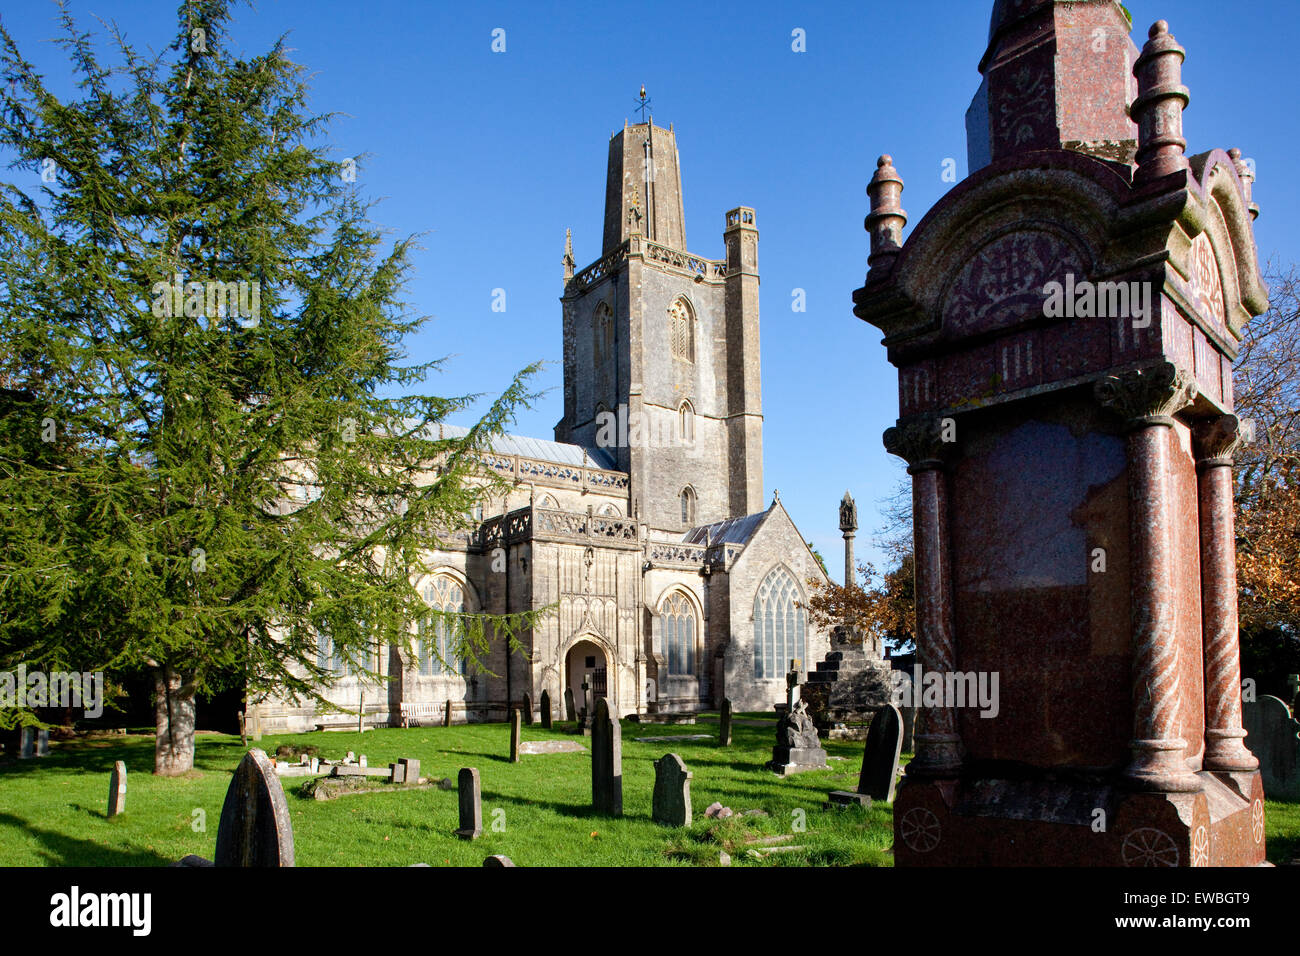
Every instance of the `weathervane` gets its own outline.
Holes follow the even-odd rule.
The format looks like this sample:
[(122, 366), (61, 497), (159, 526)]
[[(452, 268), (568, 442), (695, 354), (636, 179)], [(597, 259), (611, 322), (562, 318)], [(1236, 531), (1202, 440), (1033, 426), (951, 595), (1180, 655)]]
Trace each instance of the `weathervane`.
[(646, 90), (643, 83), (640, 88), (639, 97), (639, 105), (635, 108), (642, 113), (641, 118), (643, 124), (646, 120), (646, 111), (649, 106), (651, 101), (647, 99)]

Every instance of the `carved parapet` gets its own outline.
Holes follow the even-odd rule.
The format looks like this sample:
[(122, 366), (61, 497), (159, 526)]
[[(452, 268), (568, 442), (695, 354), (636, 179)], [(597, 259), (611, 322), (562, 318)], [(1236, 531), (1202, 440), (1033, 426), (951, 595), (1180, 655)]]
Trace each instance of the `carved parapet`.
[(867, 188), (871, 211), (863, 223), (870, 236), (870, 252), (868, 260), (868, 280), (875, 273), (882, 270), (886, 271), (901, 251), (902, 246), (901, 233), (907, 221), (907, 215), (901, 207), (901, 194), (904, 184), (892, 162), (892, 157), (885, 153), (878, 160), (878, 167)]
[(1231, 414), (1226, 414), (1196, 424), (1193, 428), (1193, 438), (1195, 454), (1198, 468), (1218, 466), (1232, 466), (1233, 457), (1239, 448), (1247, 442), (1247, 436), (1239, 418)]
[(1189, 164), (1184, 154), (1186, 141), (1182, 134), (1182, 113), (1190, 98), (1189, 91), (1181, 82), (1181, 69), (1186, 52), (1168, 31), (1168, 22), (1160, 19), (1150, 28), (1149, 38), (1132, 70), (1138, 82), (1138, 96), (1130, 107), (1130, 116), (1139, 126), (1139, 146), (1136, 156), (1138, 167), (1134, 177), (1135, 183), (1147, 182), (1188, 168)]
[(1154, 425), (1172, 425), (1175, 414), (1192, 404), (1197, 394), (1197, 387), (1191, 375), (1169, 362), (1160, 362), (1155, 364), (1128, 370), (1102, 379), (1094, 385), (1094, 394), (1098, 402), (1124, 420), (1131, 429)]
[(888, 453), (898, 456), (907, 462), (909, 473), (942, 468), (948, 464), (955, 450), (955, 422), (951, 419), (927, 417), (904, 422), (885, 430), (883, 437), (884, 445)]
[(1252, 164), (1242, 159), (1241, 149), (1236, 148), (1228, 149), (1228, 154), (1234, 165), (1241, 181), (1243, 194), (1248, 212), (1253, 220), (1258, 218), (1260, 210), (1258, 204), (1253, 201), (1253, 187), (1256, 177)]

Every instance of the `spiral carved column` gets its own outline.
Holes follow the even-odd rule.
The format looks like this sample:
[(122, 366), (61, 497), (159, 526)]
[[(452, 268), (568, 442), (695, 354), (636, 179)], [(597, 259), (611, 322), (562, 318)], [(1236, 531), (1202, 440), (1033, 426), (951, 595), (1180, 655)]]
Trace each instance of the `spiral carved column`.
[(1197, 460), (1200, 532), (1203, 643), (1206, 711), (1206, 736), (1205, 769), (1223, 771), (1250, 771), (1258, 768), (1258, 760), (1244, 747), (1241, 702), (1241, 681), (1236, 582), (1232, 456), (1241, 443), (1240, 421), (1233, 415), (1226, 415), (1198, 424), (1192, 433)]
[[(888, 429), (883, 436), (887, 451), (906, 460), (912, 480), (917, 658), (924, 673), (949, 674), (956, 669), (948, 522), (948, 493), (945, 468), (952, 441), (945, 442), (943, 420), (929, 417)], [(956, 715), (952, 707), (935, 707), (924, 710), (924, 732), (915, 736), (915, 756), (908, 768), (909, 777), (955, 777), (962, 764), (961, 744), (956, 729)]]
[(1099, 402), (1125, 420), (1127, 427), (1127, 461), (1129, 471), (1134, 737), (1130, 744), (1132, 758), (1124, 776), (1137, 789), (1161, 792), (1187, 792), (1201, 789), (1201, 783), (1183, 759), (1187, 743), (1177, 735), (1180, 727), (1180, 668), (1178, 638), (1175, 628), (1177, 596), (1174, 579), (1173, 503), (1170, 486), (1169, 440), (1166, 429), (1174, 426), (1174, 414), (1191, 404), (1198, 392), (1190, 377), (1170, 363), (1162, 362), (1105, 378), (1094, 386)]

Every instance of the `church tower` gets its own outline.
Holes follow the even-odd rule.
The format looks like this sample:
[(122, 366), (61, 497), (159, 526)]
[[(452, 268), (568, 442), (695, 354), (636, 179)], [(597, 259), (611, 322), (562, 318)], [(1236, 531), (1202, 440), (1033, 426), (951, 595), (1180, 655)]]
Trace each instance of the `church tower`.
[(679, 159), (674, 131), (655, 126), (652, 121), (617, 130), (610, 140), (602, 252), (598, 261), (576, 273), (571, 243), (566, 243), (563, 296), (564, 374), (564, 416), (555, 429), (556, 441), (604, 447), (630, 477), (630, 506), (652, 529), (673, 531), (764, 510), (757, 248), (758, 234), (753, 208), (739, 207), (725, 214), (725, 259), (711, 260), (687, 252)]

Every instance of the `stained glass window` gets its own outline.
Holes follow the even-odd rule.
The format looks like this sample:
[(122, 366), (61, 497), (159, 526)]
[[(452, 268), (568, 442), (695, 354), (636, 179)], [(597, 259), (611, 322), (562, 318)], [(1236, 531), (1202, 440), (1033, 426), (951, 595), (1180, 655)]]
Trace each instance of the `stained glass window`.
[(791, 574), (783, 568), (775, 568), (764, 580), (758, 590), (755, 601), (755, 677), (760, 678), (773, 678), (783, 676), (791, 658), (805, 659), (806, 613), (802, 605), (803, 595)]
[(667, 659), (668, 674), (676, 675), (694, 675), (696, 651), (696, 617), (694, 607), (682, 593), (674, 593), (665, 600), (661, 612), (661, 620), (664, 648)]

